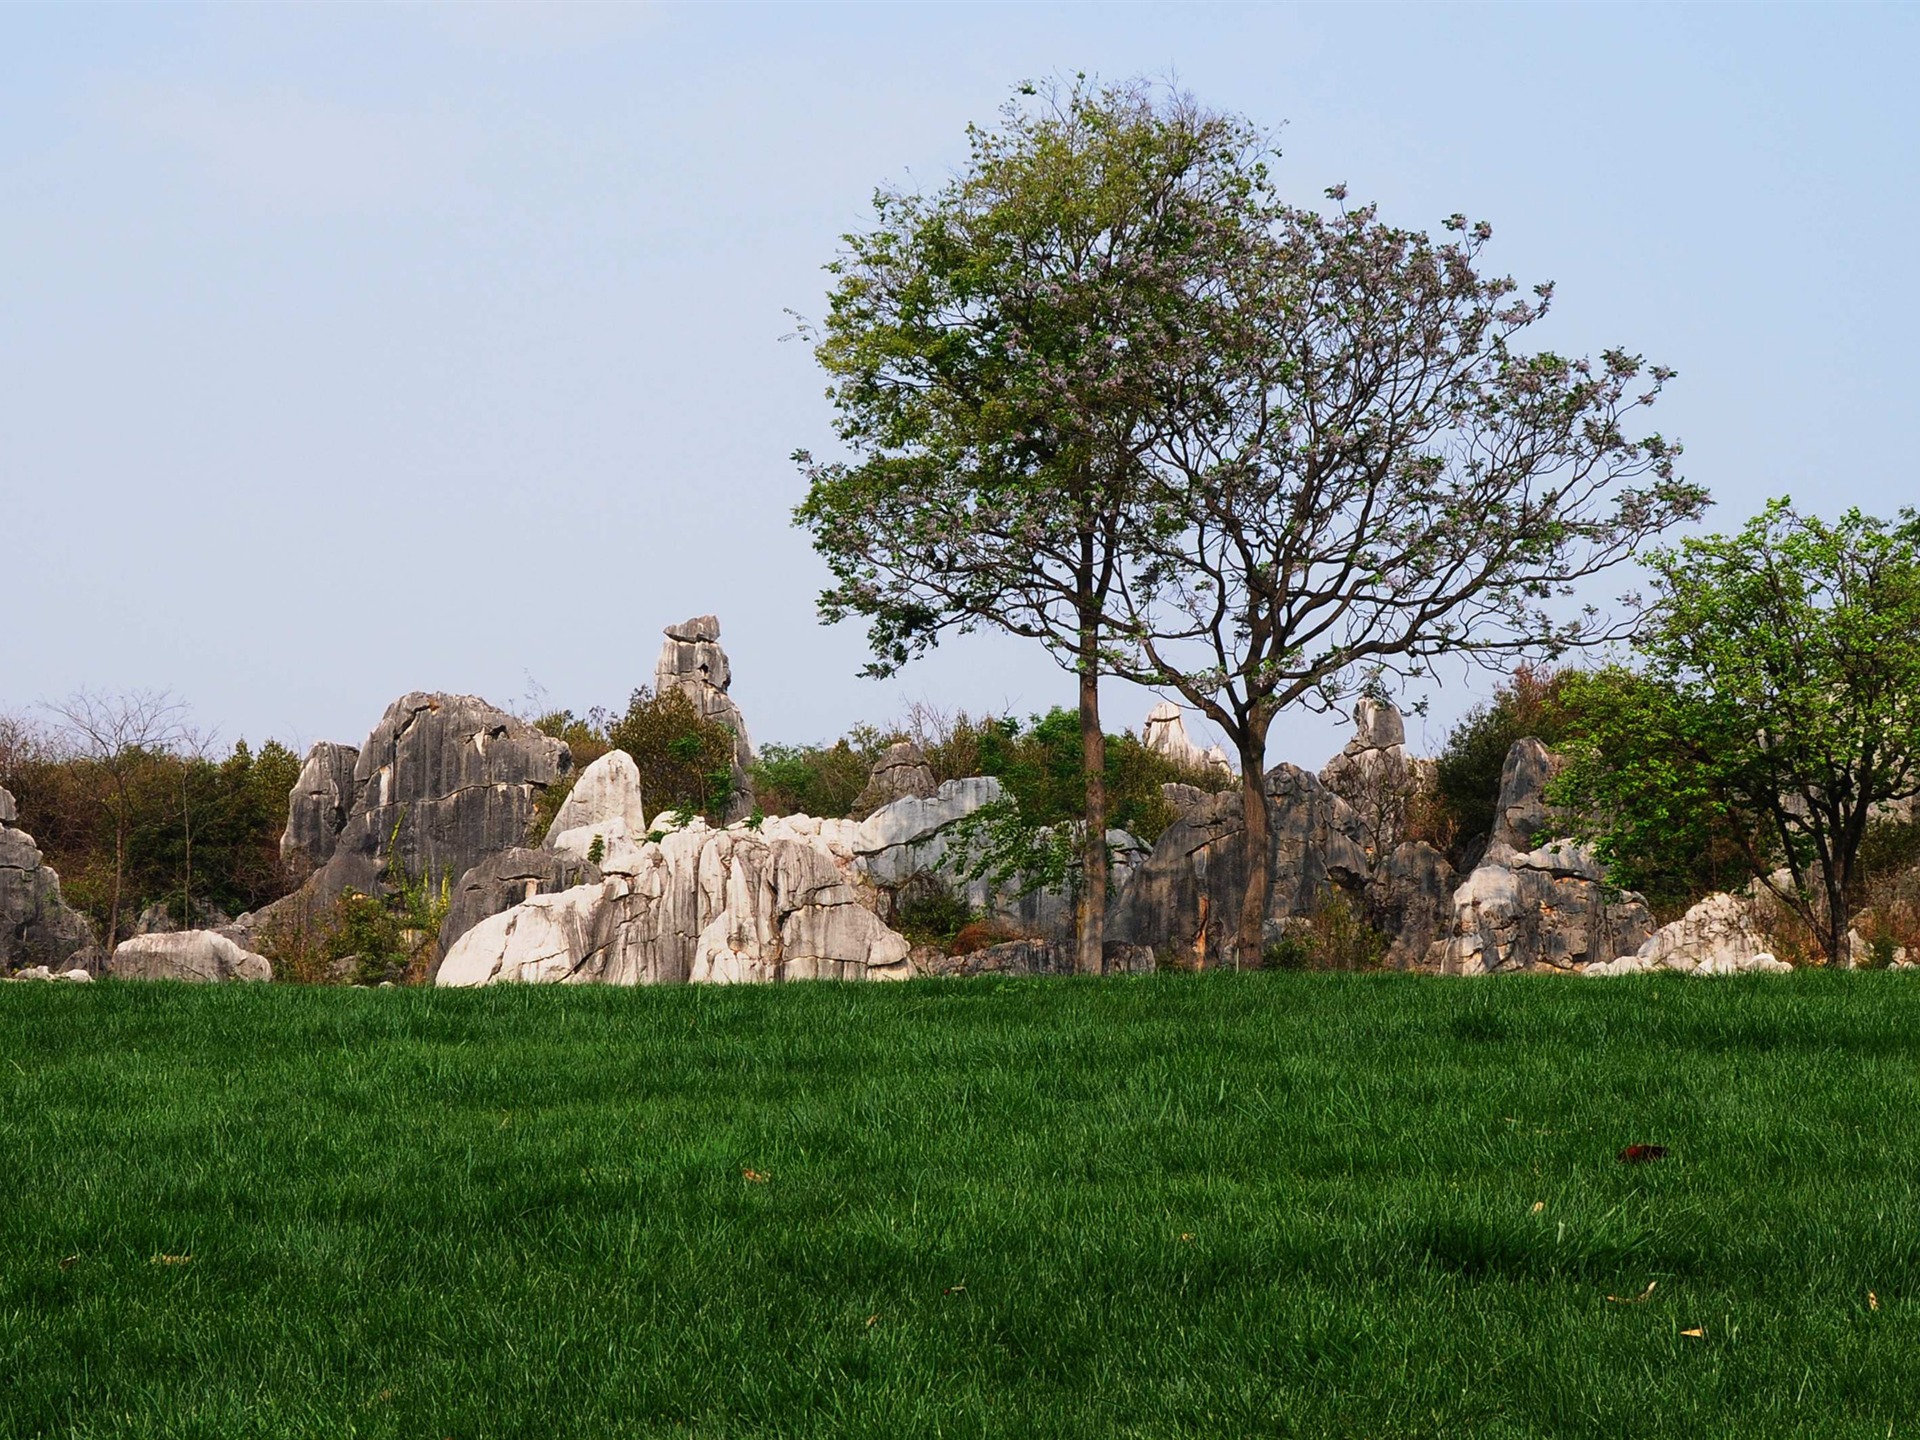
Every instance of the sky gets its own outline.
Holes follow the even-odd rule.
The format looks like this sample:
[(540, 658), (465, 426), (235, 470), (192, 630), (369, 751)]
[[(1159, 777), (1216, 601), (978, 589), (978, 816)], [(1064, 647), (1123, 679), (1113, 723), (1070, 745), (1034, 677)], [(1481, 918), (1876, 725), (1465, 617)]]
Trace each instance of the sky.
[[(1730, 531), (1779, 493), (1822, 513), (1920, 502), (1911, 442), (1920, 390), (1920, 297), (1911, 274), (1920, 219), (1920, 6), (651, 5), (11, 6), (0, 9), (0, 710), (27, 711), (81, 688), (170, 690), (220, 739), (360, 742), (393, 697), (418, 688), (481, 694), (508, 708), (617, 706), (651, 676), (665, 623), (713, 611), (755, 741), (809, 742), (914, 703), (1023, 714), (1073, 702), (1073, 680), (1027, 644), (986, 635), (955, 639), (888, 682), (862, 679), (862, 628), (819, 626), (812, 602), (828, 576), (789, 514), (804, 492), (790, 452), (833, 449), (825, 384), (788, 313), (819, 317), (838, 237), (867, 223), (876, 186), (937, 187), (964, 158), (966, 124), (990, 120), (1018, 83), (1075, 74), (1166, 79), (1279, 132), (1281, 186), (1303, 204), (1340, 181), (1395, 223), (1431, 229), (1456, 210), (1493, 225), (1489, 263), (1525, 283), (1557, 282), (1546, 341), (1566, 352), (1621, 346), (1679, 370), (1653, 417), (1718, 501), (1706, 528)], [(1344, 737), (1343, 722), (1300, 714), (1276, 724), (1269, 756), (1317, 767)], [(1448, 673), (1409, 738), (1428, 752), (1492, 682)], [(1109, 729), (1136, 727), (1155, 697), (1116, 683), (1102, 688)]]

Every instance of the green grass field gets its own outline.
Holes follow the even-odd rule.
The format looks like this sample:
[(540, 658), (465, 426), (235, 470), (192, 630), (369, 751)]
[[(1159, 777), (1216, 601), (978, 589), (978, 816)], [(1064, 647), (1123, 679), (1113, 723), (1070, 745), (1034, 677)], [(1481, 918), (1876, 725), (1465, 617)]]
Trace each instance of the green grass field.
[[(514, 988), (462, 993), (118, 984), (0, 986), (0, 1436), (638, 1436), (1872, 1436), (1920, 1434), (1920, 983), (1900, 975), (1604, 982), (1274, 975), (665, 990)], [(1625, 1165), (1615, 1154), (1634, 1142), (1668, 1146), (1665, 1161)]]

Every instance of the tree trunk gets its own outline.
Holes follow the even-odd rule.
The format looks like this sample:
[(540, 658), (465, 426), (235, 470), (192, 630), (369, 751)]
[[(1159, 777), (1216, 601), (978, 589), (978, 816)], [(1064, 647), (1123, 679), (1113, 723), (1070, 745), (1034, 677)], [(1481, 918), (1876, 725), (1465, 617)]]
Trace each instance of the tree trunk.
[(1257, 747), (1243, 747), (1240, 754), (1245, 850), (1247, 876), (1234, 946), (1234, 968), (1248, 970), (1259, 968), (1263, 959), (1265, 919), (1271, 891), (1270, 838), (1270, 818), (1264, 784), (1264, 742)]
[(123, 822), (116, 820), (114, 846), (114, 875), (106, 949), (110, 954), (118, 941), (123, 880), (125, 843)]
[(1104, 923), (1108, 884), (1107, 805), (1104, 774), (1105, 744), (1099, 716), (1097, 633), (1092, 627), (1083, 627), (1080, 640), (1079, 705), (1085, 789), (1083, 856), (1076, 933), (1076, 973), (1104, 974)]

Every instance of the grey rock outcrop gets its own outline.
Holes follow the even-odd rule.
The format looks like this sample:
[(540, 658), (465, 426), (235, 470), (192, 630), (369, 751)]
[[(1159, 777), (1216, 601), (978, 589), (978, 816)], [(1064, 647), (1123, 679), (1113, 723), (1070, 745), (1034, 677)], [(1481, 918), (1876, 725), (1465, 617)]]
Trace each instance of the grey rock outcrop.
[(17, 827), (17, 809), (13, 795), (0, 787), (0, 855), (0, 972), (43, 964), (57, 971), (66, 970), (78, 956), (83, 964), (97, 953), (91, 922), (67, 905), (61, 894), (59, 875), (44, 860), (31, 835)]
[(910, 946), (863, 905), (826, 846), (815, 839), (764, 835), (740, 825), (717, 831), (698, 823), (642, 845), (632, 872), (530, 900), (479, 922), (454, 944), (439, 967), (438, 985), (472, 986), (506, 981), (621, 984), (774, 982), (790, 980), (907, 978)]
[(1401, 842), (1374, 870), (1366, 888), (1367, 912), (1375, 928), (1392, 939), (1382, 962), (1390, 968), (1411, 968), (1423, 962), (1434, 941), (1447, 936), (1453, 915), (1453, 896), (1459, 878), (1446, 857), (1422, 841)]
[(1161, 701), (1151, 709), (1142, 726), (1142, 742), (1146, 748), (1162, 755), (1178, 764), (1191, 769), (1231, 769), (1228, 757), (1217, 747), (1202, 748), (1191, 739), (1185, 727), (1182, 708), (1174, 701)]
[[(984, 975), (1074, 975), (1076, 959), (1072, 945), (1028, 938), (1004, 942), (962, 955), (947, 955), (936, 951), (916, 952), (914, 966), (916, 973), (929, 977), (960, 978)], [(1140, 946), (1110, 943), (1104, 948), (1105, 974), (1152, 973), (1156, 967), (1153, 950)]]
[(874, 766), (868, 781), (852, 806), (852, 818), (863, 819), (887, 805), (904, 798), (930, 798), (938, 787), (933, 771), (919, 745), (909, 739), (891, 744)]
[[(1247, 878), (1242, 797), (1238, 789), (1205, 798), (1182, 815), (1162, 836), (1108, 911), (1107, 934), (1114, 942), (1175, 949), (1211, 966), (1229, 956)], [(1267, 919), (1276, 934), (1281, 920), (1313, 914), (1337, 889), (1359, 896), (1370, 871), (1359, 820), (1349, 805), (1301, 768), (1283, 763), (1268, 772), (1265, 783), (1271, 834), (1268, 861), (1272, 880)]]
[(734, 792), (725, 817), (730, 822), (747, 816), (756, 808), (749, 771), (755, 757), (744, 715), (730, 695), (731, 671), (727, 657), (719, 645), (720, 623), (714, 615), (701, 615), (665, 628), (665, 640), (655, 669), (655, 693), (661, 696), (674, 689), (686, 695), (701, 718), (720, 721), (732, 729), (735, 739), (733, 777)]
[(1568, 842), (1540, 843), (1552, 817), (1544, 794), (1555, 767), (1554, 757), (1537, 738), (1515, 741), (1504, 764), (1493, 835), (1481, 862), (1454, 893), (1449, 931), (1430, 946), (1425, 964), (1441, 973), (1469, 975), (1538, 970), (1569, 971), (1633, 954), (1653, 934), (1652, 916), (1638, 895), (1609, 888), (1597, 859), (1588, 847)]
[(1432, 762), (1413, 758), (1406, 748), (1404, 721), (1398, 709), (1388, 702), (1362, 697), (1353, 714), (1356, 733), (1339, 754), (1332, 758), (1320, 773), (1321, 782), (1348, 802), (1361, 822), (1364, 846), (1377, 863), (1393, 852), (1407, 837), (1409, 808), (1431, 772)]
[(448, 910), (439, 934), (439, 952), (444, 958), (456, 941), (482, 920), (542, 894), (552, 894), (582, 885), (599, 884), (604, 877), (598, 868), (579, 857), (555, 850), (513, 847), (488, 856), (466, 872), (451, 890)]
[(1524, 853), (1534, 848), (1534, 840), (1547, 826), (1552, 816), (1546, 800), (1547, 787), (1558, 767), (1552, 754), (1540, 739), (1529, 737), (1514, 742), (1504, 762), (1490, 845)]
[(523, 844), (541, 791), (567, 773), (572, 763), (567, 747), (477, 697), (415, 692), (394, 701), (355, 758), (352, 802), (329, 859), (307, 884), (311, 899), (328, 904), (346, 888), (377, 894), (389, 862), (410, 879), (450, 879), (463, 876), (488, 855)]
[(84, 983), (92, 982), (93, 976), (87, 969), (77, 967), (58, 972), (45, 964), (31, 967), (4, 978), (10, 981), (54, 981)]
[(283, 864), (292, 878), (300, 881), (329, 861), (350, 815), (357, 792), (355, 772), (359, 751), (352, 747), (324, 741), (311, 746), (289, 798), (288, 822), (279, 845)]
[(1730, 894), (1718, 893), (1702, 899), (1680, 919), (1658, 930), (1632, 954), (1586, 966), (1586, 975), (1601, 977), (1661, 970), (1700, 975), (1727, 975), (1751, 973), (1791, 973), (1792, 967), (1774, 956), (1760, 930), (1753, 906)]
[(112, 978), (132, 980), (172, 980), (201, 983), (232, 981), (271, 981), (272, 967), (267, 958), (247, 950), (219, 933), (195, 930), (133, 937), (116, 947), (106, 969)]
[(617, 749), (608, 752), (582, 770), (547, 831), (546, 844), (551, 847), (558, 836), (570, 830), (602, 826), (619, 820), (626, 832), (636, 836), (646, 834), (645, 815), (640, 777), (636, 764), (628, 753)]

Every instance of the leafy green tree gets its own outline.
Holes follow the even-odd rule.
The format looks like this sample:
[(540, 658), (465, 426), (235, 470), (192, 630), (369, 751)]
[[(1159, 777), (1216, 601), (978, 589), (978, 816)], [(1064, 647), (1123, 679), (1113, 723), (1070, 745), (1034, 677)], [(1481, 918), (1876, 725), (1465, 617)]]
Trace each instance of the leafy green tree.
[[(820, 597), (823, 619), (867, 618), (875, 675), (889, 674), (949, 633), (986, 625), (1037, 641), (1078, 680), (1083, 856), (1090, 897), (1105, 894), (1106, 771), (1098, 692), (1114, 599), (1127, 553), (1156, 525), (1139, 458), (1196, 392), (1189, 381), (1209, 363), (1191, 315), (1209, 302), (1241, 255), (1240, 217), (1268, 193), (1265, 138), (1244, 122), (1138, 83), (1103, 88), (1082, 79), (1062, 91), (1023, 87), (997, 129), (969, 128), (970, 158), (960, 175), (935, 193), (879, 192), (872, 229), (846, 236), (815, 356), (831, 377), (837, 435), (857, 459), (829, 464), (796, 452), (811, 487), (796, 515), (831, 568), (835, 584)], [(1094, 899), (1079, 907), (1077, 969), (1103, 969), (1103, 905)]]
[(1668, 835), (1687, 845), (1728, 844), (1744, 856), (1746, 868), (1809, 927), (1832, 962), (1844, 958), (1864, 839), (1884, 807), (1920, 795), (1920, 518), (1909, 508), (1892, 524), (1851, 509), (1833, 523), (1802, 514), (1780, 498), (1734, 535), (1694, 539), (1652, 555), (1658, 604), (1640, 645), (1646, 660), (1645, 682), (1621, 690), (1607, 734), (1578, 749), (1563, 784), (1567, 795), (1595, 813), (1600, 843), (1616, 856), (1650, 848), (1649, 836)]
[[(1607, 642), (1627, 628), (1554, 602), (1676, 522), (1702, 513), (1706, 492), (1674, 475), (1675, 450), (1658, 435), (1629, 436), (1631, 413), (1651, 403), (1671, 373), (1620, 349), (1592, 361), (1518, 349), (1519, 335), (1546, 315), (1551, 286), (1522, 299), (1512, 279), (1481, 273), (1490, 228), (1451, 217), (1443, 239), (1383, 224), (1372, 207), (1350, 208), (1336, 186), (1331, 212), (1272, 206), (1258, 250), (1222, 279), (1223, 294), (1192, 317), (1212, 367), (1198, 379), (1208, 403), (1191, 405), (1141, 458), (1158, 486), (1152, 514), (1180, 518), (1142, 533), (1148, 558), (1123, 570), (1118, 675), (1179, 693), (1223, 730), (1238, 754), (1248, 852), (1264, 856), (1270, 840), (1263, 772), (1271, 723), (1291, 705), (1330, 709), (1368, 679), (1423, 677), (1442, 655), (1495, 664)], [(1236, 964), (1258, 965), (1271, 880), (1267, 866), (1253, 863), (1236, 928)]]
[(733, 793), (734, 732), (724, 722), (703, 717), (684, 693), (674, 688), (656, 696), (647, 686), (633, 692), (627, 711), (606, 727), (608, 746), (626, 751), (637, 764), (643, 799), (656, 814), (670, 809), (718, 823), (724, 816)]

